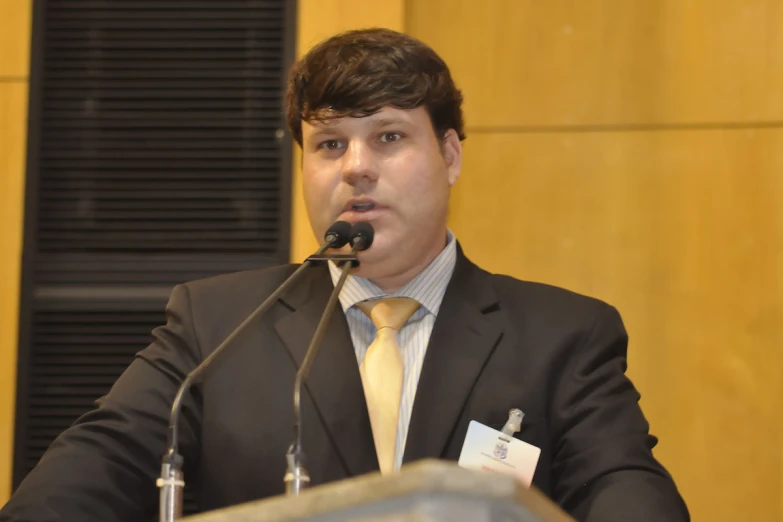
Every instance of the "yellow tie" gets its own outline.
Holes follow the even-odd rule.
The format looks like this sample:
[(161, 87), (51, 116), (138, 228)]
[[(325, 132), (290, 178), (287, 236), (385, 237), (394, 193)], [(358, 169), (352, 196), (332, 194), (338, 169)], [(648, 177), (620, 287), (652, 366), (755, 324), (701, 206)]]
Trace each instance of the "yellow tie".
[(359, 303), (358, 307), (370, 317), (377, 329), (375, 339), (371, 344), (360, 367), (360, 372), (367, 404), (381, 473), (386, 475), (395, 469), (395, 459), (398, 421), (403, 382), (404, 365), (397, 337), (400, 329), (419, 307), (421, 303), (409, 298), (385, 298)]

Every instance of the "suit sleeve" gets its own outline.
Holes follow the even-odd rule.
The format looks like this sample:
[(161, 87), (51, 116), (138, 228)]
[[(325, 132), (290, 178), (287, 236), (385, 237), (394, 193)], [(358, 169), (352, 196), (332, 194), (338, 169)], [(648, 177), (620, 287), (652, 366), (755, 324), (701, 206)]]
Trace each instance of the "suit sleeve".
[[(96, 402), (96, 409), (84, 415), (58, 437), (0, 512), (0, 522), (127, 522), (151, 520), (157, 510), (158, 492), (155, 482), (160, 472), (161, 458), (165, 451), (170, 407), (176, 392), (185, 375), (196, 366), (201, 359), (190, 319), (190, 302), (187, 287), (179, 286), (173, 290), (166, 310), (167, 324), (154, 330), (152, 344), (140, 352), (116, 382), (108, 394)], [(197, 454), (200, 419), (200, 407), (195, 393), (186, 395), (180, 422), (180, 451), (185, 459), (185, 468), (192, 467)]]
[(626, 375), (627, 335), (620, 316), (614, 308), (601, 304), (591, 328), (571, 355), (571, 363), (566, 369), (554, 400), (553, 426), (556, 434), (553, 468), (556, 485), (556, 500), (578, 520), (589, 522), (682, 522), (690, 520), (688, 511), (672, 479), (651, 453), (658, 440), (649, 434), (649, 426), (638, 404), (639, 394)]

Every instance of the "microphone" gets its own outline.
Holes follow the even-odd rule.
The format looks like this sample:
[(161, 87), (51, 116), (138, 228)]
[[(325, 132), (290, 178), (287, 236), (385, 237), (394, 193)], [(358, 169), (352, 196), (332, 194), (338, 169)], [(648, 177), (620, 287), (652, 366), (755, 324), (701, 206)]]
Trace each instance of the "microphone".
[(307, 376), (320, 348), (330, 318), (336, 307), (341, 290), (351, 269), (358, 265), (357, 253), (367, 249), (371, 246), (374, 236), (374, 229), (369, 223), (359, 222), (352, 227), (350, 235), (350, 242), (352, 249), (350, 256), (334, 256), (344, 261), (341, 274), (330, 296), (302, 363), (297, 373), (294, 386), (294, 441), (286, 454), (287, 468), (284, 478), (287, 496), (295, 496), (308, 487), (310, 482), (310, 477), (305, 465), (305, 457), (302, 447), (301, 390), (304, 381)]
[[(184, 478), (182, 467), (184, 460), (178, 451), (178, 421), (184, 396), (191, 386), (225, 350), (232, 342), (249, 324), (262, 315), (277, 302), (278, 298), (295, 282), (314, 261), (308, 258), (263, 302), (238, 326), (223, 340), (217, 348), (186, 376), (179, 388), (172, 405), (168, 429), (168, 450), (162, 460), (161, 476), (155, 483), (160, 489), (159, 522), (172, 522), (182, 517)], [(339, 248), (347, 244), (351, 237), (351, 225), (343, 221), (338, 221), (331, 225), (325, 234), (324, 241), (316, 252), (317, 257), (325, 253), (328, 249)]]
[(367, 250), (372, 244), (374, 237), (374, 229), (368, 222), (359, 222), (352, 227), (350, 232), (349, 241), (355, 252)]

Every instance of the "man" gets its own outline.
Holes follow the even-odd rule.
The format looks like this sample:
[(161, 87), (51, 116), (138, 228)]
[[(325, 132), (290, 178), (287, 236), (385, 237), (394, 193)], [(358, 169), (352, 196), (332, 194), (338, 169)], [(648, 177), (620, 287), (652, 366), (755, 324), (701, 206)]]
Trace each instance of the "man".
[[(450, 189), (460, 177), (463, 133), (461, 97), (443, 61), (422, 42), (392, 31), (376, 29), (344, 33), (319, 44), (292, 68), (287, 96), (288, 125), (302, 149), (304, 193), (311, 226), (318, 237), (336, 220), (371, 222), (376, 232), (372, 247), (360, 255), (362, 265), (349, 279), (308, 382), (303, 401), (304, 447), (314, 485), (378, 470), (387, 473), (422, 457), (458, 460), (470, 421), (501, 429), (513, 407), (526, 413), (518, 438), (542, 449), (532, 483), (580, 521), (685, 521), (689, 516), (672, 480), (650, 452), (656, 443), (638, 406), (638, 394), (625, 375), (627, 338), (619, 314), (607, 304), (559, 289), (487, 273), (468, 261), (446, 224)], [(157, 504), (156, 480), (165, 448), (169, 408), (180, 381), (296, 268), (286, 267), (222, 276), (178, 286), (171, 294), (166, 325), (155, 330), (153, 344), (141, 352), (98, 406), (59, 437), (0, 514), (0, 521), (137, 521), (153, 517)], [(251, 329), (185, 399), (180, 433), (186, 480), (197, 487), (202, 509), (208, 510), (282, 493), (286, 451), (291, 441), (293, 380), (338, 273), (334, 265), (314, 268)]]

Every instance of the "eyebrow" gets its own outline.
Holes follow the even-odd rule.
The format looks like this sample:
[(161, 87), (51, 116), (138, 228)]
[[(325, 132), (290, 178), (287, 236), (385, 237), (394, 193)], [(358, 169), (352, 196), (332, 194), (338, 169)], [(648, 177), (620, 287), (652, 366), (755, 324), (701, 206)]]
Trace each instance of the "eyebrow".
[(373, 119), (371, 120), (374, 125), (381, 126), (393, 125), (406, 124), (411, 124), (407, 119), (399, 118), (380, 118), (378, 119)]
[[(318, 123), (311, 124), (315, 130), (308, 136), (310, 138), (334, 136), (340, 133), (339, 129), (327, 123), (321, 122), (316, 122)], [(412, 123), (408, 120), (403, 118), (388, 117), (374, 118), (370, 117), (370, 124), (377, 127), (382, 127), (396, 125), (409, 125)]]
[(334, 135), (339, 133), (339, 131), (332, 127), (315, 127), (314, 125), (315, 129), (310, 135), (311, 136)]
[(323, 123), (324, 122), (318, 122), (311, 124), (313, 131), (307, 136), (303, 135), (303, 139), (317, 139), (327, 137), (332, 137), (340, 134), (340, 131), (335, 126)]

